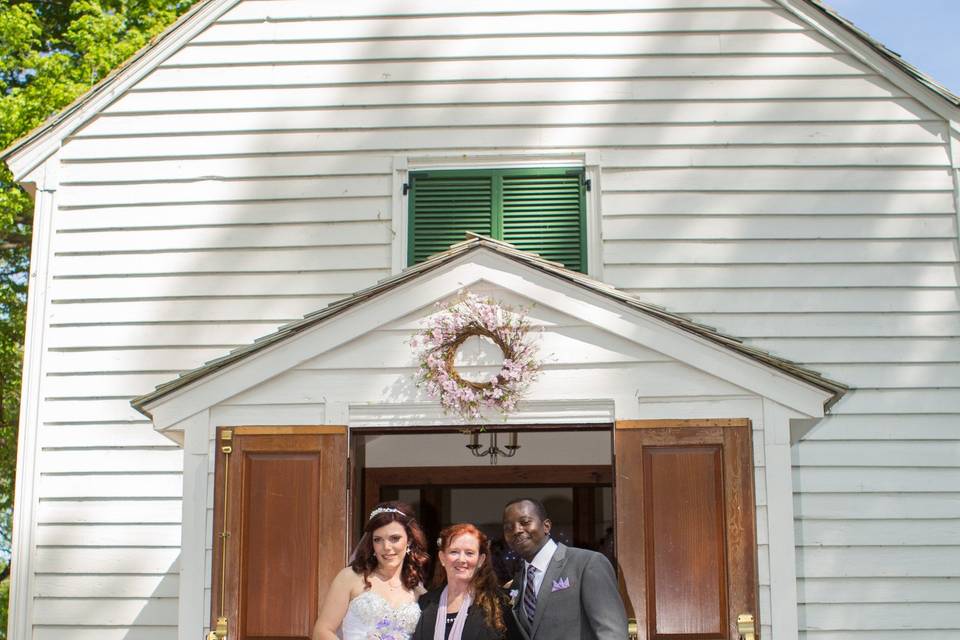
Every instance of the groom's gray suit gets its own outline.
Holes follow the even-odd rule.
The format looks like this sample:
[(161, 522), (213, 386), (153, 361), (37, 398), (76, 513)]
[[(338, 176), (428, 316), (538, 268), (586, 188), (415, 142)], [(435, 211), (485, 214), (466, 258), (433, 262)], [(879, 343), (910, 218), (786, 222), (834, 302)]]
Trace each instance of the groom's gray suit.
[(606, 557), (596, 552), (559, 544), (548, 566), (538, 593), (534, 618), (531, 624), (522, 610), (524, 571), (522, 567), (511, 584), (517, 595), (513, 609), (518, 628), (526, 640), (627, 640), (627, 619), (612, 566)]

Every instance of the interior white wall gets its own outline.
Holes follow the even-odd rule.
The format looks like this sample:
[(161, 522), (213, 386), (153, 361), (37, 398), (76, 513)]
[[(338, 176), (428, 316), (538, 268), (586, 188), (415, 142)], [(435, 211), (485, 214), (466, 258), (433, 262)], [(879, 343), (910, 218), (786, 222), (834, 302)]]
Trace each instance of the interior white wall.
[[(476, 458), (465, 446), (468, 440), (467, 434), (450, 434), (383, 435), (369, 436), (366, 445), (366, 467), (373, 468), (405, 466), (418, 467), (453, 466), (490, 466), (490, 457)], [(498, 458), (498, 466), (529, 465), (611, 465), (611, 431), (586, 431), (581, 432), (528, 432), (519, 434), (519, 443), (521, 447), (513, 458)], [(485, 449), (489, 443), (489, 432), (480, 434), (480, 442)], [(507, 435), (501, 432), (498, 436), (500, 449), (507, 443)]]

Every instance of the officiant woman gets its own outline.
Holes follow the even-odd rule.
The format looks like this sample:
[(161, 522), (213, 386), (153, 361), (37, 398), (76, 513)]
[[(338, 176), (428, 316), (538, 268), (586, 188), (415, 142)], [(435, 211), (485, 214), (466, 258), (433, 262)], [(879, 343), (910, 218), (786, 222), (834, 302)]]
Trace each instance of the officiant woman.
[(471, 524), (455, 524), (443, 529), (438, 540), (438, 554), (433, 589), (419, 599), (422, 614), (411, 640), (500, 640), (506, 636), (503, 597), (492, 567), (488, 537)]

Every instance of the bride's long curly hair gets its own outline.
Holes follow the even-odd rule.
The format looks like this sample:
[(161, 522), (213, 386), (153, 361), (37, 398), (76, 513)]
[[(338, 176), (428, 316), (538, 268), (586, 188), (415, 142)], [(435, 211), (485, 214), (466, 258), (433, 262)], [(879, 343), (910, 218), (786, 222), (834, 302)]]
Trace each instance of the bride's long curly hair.
[(364, 533), (351, 558), (350, 565), (354, 572), (363, 577), (365, 588), (370, 589), (369, 575), (378, 567), (378, 561), (373, 548), (373, 532), (393, 522), (398, 522), (405, 528), (409, 547), (404, 557), (401, 573), (401, 580), (407, 589), (413, 590), (425, 582), (427, 565), (429, 560), (425, 535), (416, 519), (412, 508), (408, 504), (397, 501), (387, 501), (376, 505), (364, 526)]
[[(482, 609), (487, 626), (502, 633), (506, 629), (503, 616), (503, 598), (493, 567), (489, 541), (486, 535), (471, 523), (452, 524), (441, 531), (438, 541), (438, 553), (446, 553), (453, 541), (463, 535), (472, 535), (478, 542), (479, 553), (484, 559), (478, 564), (470, 584), (475, 604)], [(433, 586), (438, 588), (446, 584), (447, 580), (446, 570), (438, 560), (435, 566)]]

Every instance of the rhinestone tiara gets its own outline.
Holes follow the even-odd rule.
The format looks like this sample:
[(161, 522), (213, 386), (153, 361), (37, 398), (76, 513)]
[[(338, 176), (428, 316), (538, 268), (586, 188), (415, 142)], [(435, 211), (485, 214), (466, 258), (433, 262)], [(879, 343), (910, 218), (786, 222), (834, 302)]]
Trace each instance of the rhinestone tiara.
[(373, 510), (369, 515), (368, 520), (369, 520), (380, 514), (385, 513), (395, 513), (404, 516), (408, 515), (402, 511), (396, 508), (392, 507), (380, 507)]

